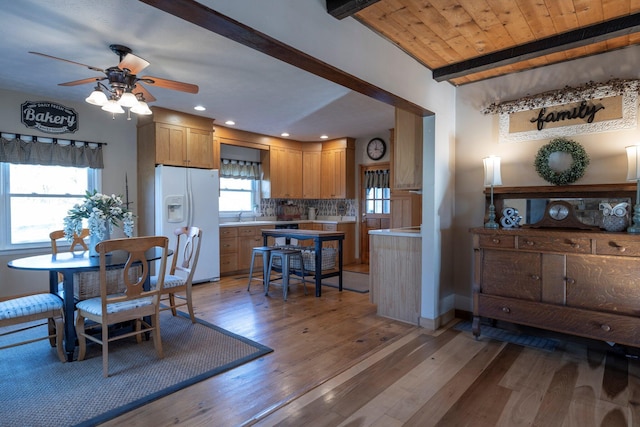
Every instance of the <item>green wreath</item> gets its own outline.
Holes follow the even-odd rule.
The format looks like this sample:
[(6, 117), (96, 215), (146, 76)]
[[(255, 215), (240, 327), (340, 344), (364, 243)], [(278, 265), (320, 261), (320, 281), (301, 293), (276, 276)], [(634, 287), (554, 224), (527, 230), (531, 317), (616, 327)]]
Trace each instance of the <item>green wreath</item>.
[[(553, 139), (550, 143), (540, 148), (536, 156), (534, 165), (538, 174), (547, 182), (557, 185), (565, 185), (570, 184), (581, 178), (584, 174), (585, 170), (588, 165), (590, 160), (588, 155), (582, 146), (574, 141), (562, 137)], [(565, 170), (561, 172), (554, 171), (549, 165), (549, 156), (555, 152), (565, 152), (570, 154), (573, 160), (571, 166)]]

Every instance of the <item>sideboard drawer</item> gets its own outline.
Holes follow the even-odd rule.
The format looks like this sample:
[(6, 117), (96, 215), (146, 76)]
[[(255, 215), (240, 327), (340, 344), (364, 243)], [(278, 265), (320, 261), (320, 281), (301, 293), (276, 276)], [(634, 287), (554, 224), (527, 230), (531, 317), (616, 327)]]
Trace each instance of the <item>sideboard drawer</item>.
[(517, 248), (523, 250), (527, 250), (539, 252), (553, 252), (572, 253), (587, 254), (591, 253), (591, 239), (587, 238), (560, 237), (542, 236), (535, 236), (523, 235), (521, 236), (517, 236)]
[(634, 257), (640, 257), (640, 242), (627, 240), (614, 237), (610, 238), (597, 238), (595, 242), (596, 248), (596, 253), (599, 255), (610, 255)]
[(482, 248), (494, 248), (515, 249), (515, 236), (495, 235), (479, 235), (479, 246)]

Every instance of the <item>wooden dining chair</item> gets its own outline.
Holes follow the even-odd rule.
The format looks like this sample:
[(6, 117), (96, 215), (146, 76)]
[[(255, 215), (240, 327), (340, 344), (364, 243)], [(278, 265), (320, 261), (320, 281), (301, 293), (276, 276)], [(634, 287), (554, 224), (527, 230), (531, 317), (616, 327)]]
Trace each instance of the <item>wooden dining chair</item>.
[[(100, 296), (77, 302), (76, 331), (79, 346), (78, 361), (84, 360), (86, 353), (86, 340), (88, 339), (102, 345), (103, 369), (103, 376), (108, 378), (108, 348), (110, 342), (135, 335), (139, 344), (142, 340), (142, 334), (150, 332), (159, 358), (163, 358), (160, 329), (159, 308), (160, 294), (163, 288), (168, 250), (168, 238), (163, 236), (140, 237), (108, 240), (100, 242), (96, 247), (100, 260)], [(107, 253), (124, 250), (129, 256), (121, 272), (121, 278), (126, 287), (125, 293), (109, 294), (107, 268), (106, 263)], [(159, 274), (156, 280), (156, 287), (148, 290), (143, 289), (149, 275), (149, 266), (145, 252), (159, 247), (162, 251)], [(132, 320), (136, 323), (133, 331), (110, 336), (107, 326)], [(85, 318), (102, 326), (100, 335), (94, 335), (85, 330)], [(140, 275), (136, 274), (136, 281), (132, 280), (129, 271), (140, 267)], [(147, 316), (151, 317), (150, 323), (143, 320)]]
[[(176, 241), (175, 249), (170, 269), (164, 280), (164, 286), (162, 292), (162, 301), (168, 302), (168, 305), (162, 305), (161, 310), (171, 309), (173, 316), (177, 315), (176, 307), (187, 306), (192, 323), (196, 323), (192, 299), (192, 280), (198, 261), (202, 237), (202, 230), (198, 227), (193, 226), (191, 227), (180, 227), (174, 230)], [(151, 283), (152, 288), (156, 287), (158, 276), (151, 276)]]
[[(83, 228), (79, 235), (75, 233), (69, 248), (69, 252), (74, 252), (77, 246), (81, 247), (85, 251), (89, 249), (84, 239), (90, 236), (90, 230), (87, 228)], [(64, 230), (55, 230), (49, 234), (51, 242), (52, 253), (55, 255), (59, 252), (57, 242), (62, 239), (66, 239), (65, 235)]]

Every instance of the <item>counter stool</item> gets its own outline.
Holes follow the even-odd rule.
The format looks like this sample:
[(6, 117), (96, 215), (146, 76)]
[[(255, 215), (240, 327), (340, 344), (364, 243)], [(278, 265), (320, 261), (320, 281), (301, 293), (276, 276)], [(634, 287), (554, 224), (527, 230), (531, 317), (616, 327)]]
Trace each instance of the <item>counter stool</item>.
[[(266, 293), (267, 288), (268, 284), (268, 278), (271, 270), (267, 268), (269, 264), (270, 257), (270, 253), (275, 248), (268, 246), (262, 246), (258, 247), (254, 247), (252, 250), (252, 254), (249, 275), (247, 291), (249, 292), (252, 280), (261, 280)], [(253, 274), (255, 258), (257, 254), (261, 254), (263, 262), (263, 277), (261, 278), (257, 277), (253, 278)]]
[(279, 258), (281, 263), (282, 277), (283, 297), (285, 301), (287, 300), (290, 272), (291, 274), (291, 261), (298, 260), (300, 267), (300, 276), (303, 284), (305, 295), (307, 294), (306, 284), (304, 274), (304, 266), (302, 254), (302, 251), (294, 249), (282, 249), (272, 248), (270, 254), (268, 270), (268, 276), (266, 276), (265, 296), (268, 296), (268, 289), (271, 282), (270, 276), (272, 271), (274, 258)]

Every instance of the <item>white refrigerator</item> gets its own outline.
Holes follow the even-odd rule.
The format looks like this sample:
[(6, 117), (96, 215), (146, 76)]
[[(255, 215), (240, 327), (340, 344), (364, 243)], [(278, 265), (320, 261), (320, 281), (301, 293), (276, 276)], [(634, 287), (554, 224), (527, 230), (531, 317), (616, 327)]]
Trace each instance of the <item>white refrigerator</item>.
[[(200, 283), (220, 280), (219, 220), (219, 170), (207, 169), (186, 168), (158, 165), (155, 170), (155, 234), (167, 236), (170, 240), (169, 247), (175, 249), (175, 237), (173, 232), (177, 227), (192, 226), (198, 226), (203, 232), (200, 254), (193, 279), (193, 283)], [(178, 256), (178, 263), (181, 263), (181, 254), (175, 254), (171, 256)]]

